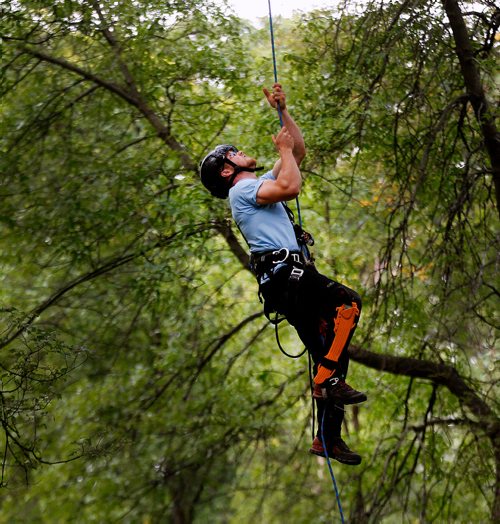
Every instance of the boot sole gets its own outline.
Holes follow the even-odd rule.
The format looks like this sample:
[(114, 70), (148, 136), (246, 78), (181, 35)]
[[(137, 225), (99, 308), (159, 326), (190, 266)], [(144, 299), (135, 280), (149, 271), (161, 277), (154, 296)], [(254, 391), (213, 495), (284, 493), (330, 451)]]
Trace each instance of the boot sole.
[[(355, 466), (360, 464), (362, 460), (361, 458), (357, 459), (351, 459), (351, 460), (336, 456), (330, 456), (329, 454), (329, 458), (337, 461), (343, 464)], [(311, 454), (325, 458), (326, 458), (326, 456), (323, 452), (319, 452), (312, 449), (310, 449), (309, 452)]]
[(343, 400), (339, 398), (331, 397), (326, 397), (326, 398), (321, 395), (313, 394), (313, 398), (318, 399), (331, 400), (329, 401), (336, 402), (334, 401), (340, 402), (346, 405), (350, 405), (362, 403), (368, 400), (366, 395), (361, 396), (357, 398), (352, 398)]
[(353, 404), (358, 404), (367, 401), (367, 397), (366, 395), (362, 395), (362, 396), (348, 400), (344, 401), (344, 404), (350, 405)]

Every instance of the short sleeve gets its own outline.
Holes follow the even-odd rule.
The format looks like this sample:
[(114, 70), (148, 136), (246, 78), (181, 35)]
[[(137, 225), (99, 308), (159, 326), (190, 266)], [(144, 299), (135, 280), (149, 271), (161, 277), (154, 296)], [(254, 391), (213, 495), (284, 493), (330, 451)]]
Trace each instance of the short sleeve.
[(236, 208), (237, 211), (252, 212), (249, 208), (258, 206), (257, 201), (257, 194), (260, 187), (265, 180), (275, 180), (271, 170), (257, 179), (245, 179), (241, 180), (234, 186), (230, 190), (230, 195), (231, 206)]

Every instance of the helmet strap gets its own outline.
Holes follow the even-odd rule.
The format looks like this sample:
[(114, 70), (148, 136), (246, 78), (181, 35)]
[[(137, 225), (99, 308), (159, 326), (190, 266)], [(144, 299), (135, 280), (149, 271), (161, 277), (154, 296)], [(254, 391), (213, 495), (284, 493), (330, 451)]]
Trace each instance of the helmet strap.
[(242, 172), (249, 172), (254, 173), (255, 171), (259, 171), (265, 169), (262, 167), (248, 168), (239, 166), (226, 157), (223, 162), (227, 163), (232, 166), (234, 170), (233, 174), (229, 178), (229, 183), (230, 187), (232, 186), (237, 175), (238, 175)]

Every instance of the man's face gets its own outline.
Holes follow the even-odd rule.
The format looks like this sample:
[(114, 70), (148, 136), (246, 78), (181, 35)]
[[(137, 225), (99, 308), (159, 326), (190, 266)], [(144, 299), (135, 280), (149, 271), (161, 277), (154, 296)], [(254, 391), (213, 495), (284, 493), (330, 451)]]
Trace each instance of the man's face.
[(237, 152), (230, 150), (225, 155), (229, 160), (238, 166), (243, 167), (255, 168), (257, 162), (255, 158), (250, 157), (241, 151), (237, 151)]

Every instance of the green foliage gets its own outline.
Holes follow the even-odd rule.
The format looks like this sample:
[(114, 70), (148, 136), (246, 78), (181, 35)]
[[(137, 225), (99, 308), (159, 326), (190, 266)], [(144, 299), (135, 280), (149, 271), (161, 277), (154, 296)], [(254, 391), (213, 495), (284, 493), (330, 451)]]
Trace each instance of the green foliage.
[[(260, 91), (273, 82), (268, 33), (235, 18), (227, 7), (210, 2), (99, 1), (3, 2), (0, 122), (0, 299), (2, 500), (0, 522), (232, 522), (301, 523), (332, 521), (337, 511), (324, 461), (309, 456), (310, 410), (306, 360), (289, 361), (277, 351), (273, 331), (261, 313), (255, 282), (221, 234), (230, 215), (226, 204), (212, 200), (199, 184), (195, 167), (209, 147), (226, 141), (258, 156), (261, 165), (271, 166), (276, 156), (269, 136), (279, 128)], [(497, 398), (495, 359), (497, 221), (492, 174), (479, 125), (467, 98), (451, 35), (440, 3), (428, 1), (365, 5), (363, 10), (315, 11), (290, 20), (275, 19), (280, 77), (287, 91), (289, 109), (302, 127), (308, 149), (301, 209), (306, 228), (315, 234), (318, 269), (362, 293), (364, 314), (353, 344), (383, 356), (408, 357), (451, 368), (469, 389), (460, 396), (432, 377), (412, 379), (410, 369), (393, 376), (352, 362), (349, 381), (369, 394), (369, 405), (347, 412), (346, 441), (364, 457), (360, 468), (334, 465), (346, 514), (351, 522), (486, 522), (492, 512), (497, 447), (492, 436)], [(467, 21), (486, 93), (494, 99), (496, 49), (492, 39), (494, 8), (485, 2), (482, 17), (468, 16)], [(281, 343), (294, 354), (302, 348), (292, 328), (280, 327)]]

